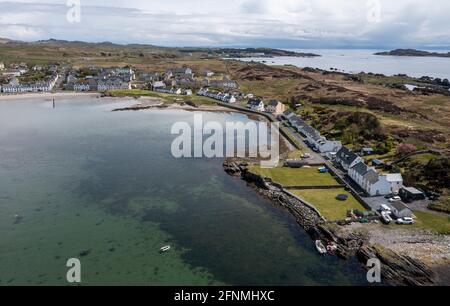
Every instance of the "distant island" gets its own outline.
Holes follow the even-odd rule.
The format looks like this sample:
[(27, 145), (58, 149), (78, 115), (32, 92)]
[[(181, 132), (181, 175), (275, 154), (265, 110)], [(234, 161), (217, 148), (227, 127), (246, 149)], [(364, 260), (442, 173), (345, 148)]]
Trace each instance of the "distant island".
[(246, 58), (250, 57), (261, 58), (284, 57), (319, 57), (322, 55), (311, 53), (297, 52), (277, 49), (267, 48), (207, 48), (203, 49), (195, 48), (184, 48), (179, 51), (186, 52), (197, 52), (201, 51), (220, 56), (223, 58)]
[(446, 53), (441, 53), (424, 51), (412, 49), (397, 49), (392, 51), (375, 53), (375, 55), (388, 56), (402, 56), (421, 57), (450, 57), (450, 52)]

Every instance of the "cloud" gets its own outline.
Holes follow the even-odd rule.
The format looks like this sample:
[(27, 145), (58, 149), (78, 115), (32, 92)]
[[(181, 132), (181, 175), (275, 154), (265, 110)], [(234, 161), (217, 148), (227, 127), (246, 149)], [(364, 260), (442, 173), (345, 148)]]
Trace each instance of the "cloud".
[[(290, 47), (370, 47), (389, 46), (396, 47), (450, 45), (450, 25), (447, 14), (450, 10), (450, 2), (445, 0), (432, 0), (425, 2), (417, 0), (282, 0), (174, 0), (170, 1), (148, 0), (119, 0), (113, 1), (101, 0), (81, 1), (82, 23), (69, 23), (66, 18), (68, 8), (65, 0), (19, 0), (14, 2), (0, 2), (2, 10), (0, 17), (0, 36), (16, 39), (30, 40), (51, 38), (92, 41), (111, 41), (121, 43), (147, 43), (171, 46), (257, 46)], [(374, 4), (380, 3), (380, 22), (371, 22), (367, 17)]]

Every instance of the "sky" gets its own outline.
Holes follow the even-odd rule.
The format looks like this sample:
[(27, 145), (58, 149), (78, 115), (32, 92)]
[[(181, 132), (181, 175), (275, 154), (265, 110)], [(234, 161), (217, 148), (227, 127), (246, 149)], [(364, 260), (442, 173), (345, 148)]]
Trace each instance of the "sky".
[(44, 40), (49, 38), (92, 42), (137, 43), (151, 44), (163, 46), (209, 46), (300, 48), (441, 48), (446, 49), (450, 48), (450, 1), (446, 0), (248, 0), (88, 0), (20, 0), (4, 2), (0, 0), (0, 37), (26, 41)]

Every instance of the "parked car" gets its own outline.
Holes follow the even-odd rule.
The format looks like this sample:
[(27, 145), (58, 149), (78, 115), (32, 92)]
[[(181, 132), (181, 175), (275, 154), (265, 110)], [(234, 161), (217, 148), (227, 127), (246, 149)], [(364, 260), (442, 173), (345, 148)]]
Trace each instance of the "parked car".
[(384, 224), (390, 224), (393, 220), (390, 215), (391, 214), (387, 212), (383, 212), (382, 214), (381, 212), (381, 219)]
[(414, 220), (413, 219), (408, 217), (403, 217), (405, 218), (401, 218), (397, 219), (396, 223), (402, 225), (412, 225), (414, 224)]
[(389, 212), (389, 213), (391, 212), (391, 208), (387, 205), (386, 204), (382, 204), (380, 208), (380, 211), (383, 212)]
[(310, 158), (311, 156), (311, 154), (307, 153), (304, 154), (300, 157), (307, 159), (305, 158)]
[(394, 203), (392, 202), (397, 202), (401, 201), (401, 198), (399, 196), (396, 196), (392, 197), (390, 200), (389, 198), (389, 202)]

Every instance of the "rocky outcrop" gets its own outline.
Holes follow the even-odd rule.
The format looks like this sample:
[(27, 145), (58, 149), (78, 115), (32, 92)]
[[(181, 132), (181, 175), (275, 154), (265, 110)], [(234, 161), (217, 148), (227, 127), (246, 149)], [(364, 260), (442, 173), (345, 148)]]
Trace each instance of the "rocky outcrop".
[(370, 245), (370, 233), (358, 232), (343, 232), (338, 229), (336, 230), (328, 223), (324, 222), (319, 213), (295, 197), (291, 196), (283, 190), (283, 188), (269, 180), (263, 178), (248, 171), (249, 163), (237, 160), (226, 160), (223, 165), (225, 170), (228, 174), (236, 177), (240, 177), (244, 180), (261, 195), (270, 200), (273, 204), (284, 208), (292, 214), (296, 219), (298, 224), (310, 235), (313, 240), (321, 239), (319, 240), (334, 242), (338, 249), (334, 252), (340, 258), (347, 259), (356, 256), (361, 263), (365, 266), (369, 259), (378, 258), (382, 264), (382, 277), (389, 284), (396, 285), (419, 286), (431, 285), (437, 282), (437, 278), (434, 272), (428, 267), (419, 261), (407, 256), (400, 255), (390, 250), (385, 249), (379, 245)]
[(407, 256), (400, 255), (390, 250), (384, 248), (378, 245), (373, 246), (365, 245), (360, 248), (357, 254), (358, 258), (361, 262), (366, 262), (370, 259), (377, 258), (380, 260), (382, 277), (392, 285), (426, 286), (432, 285), (437, 281), (435, 273), (428, 267), (419, 261)]

